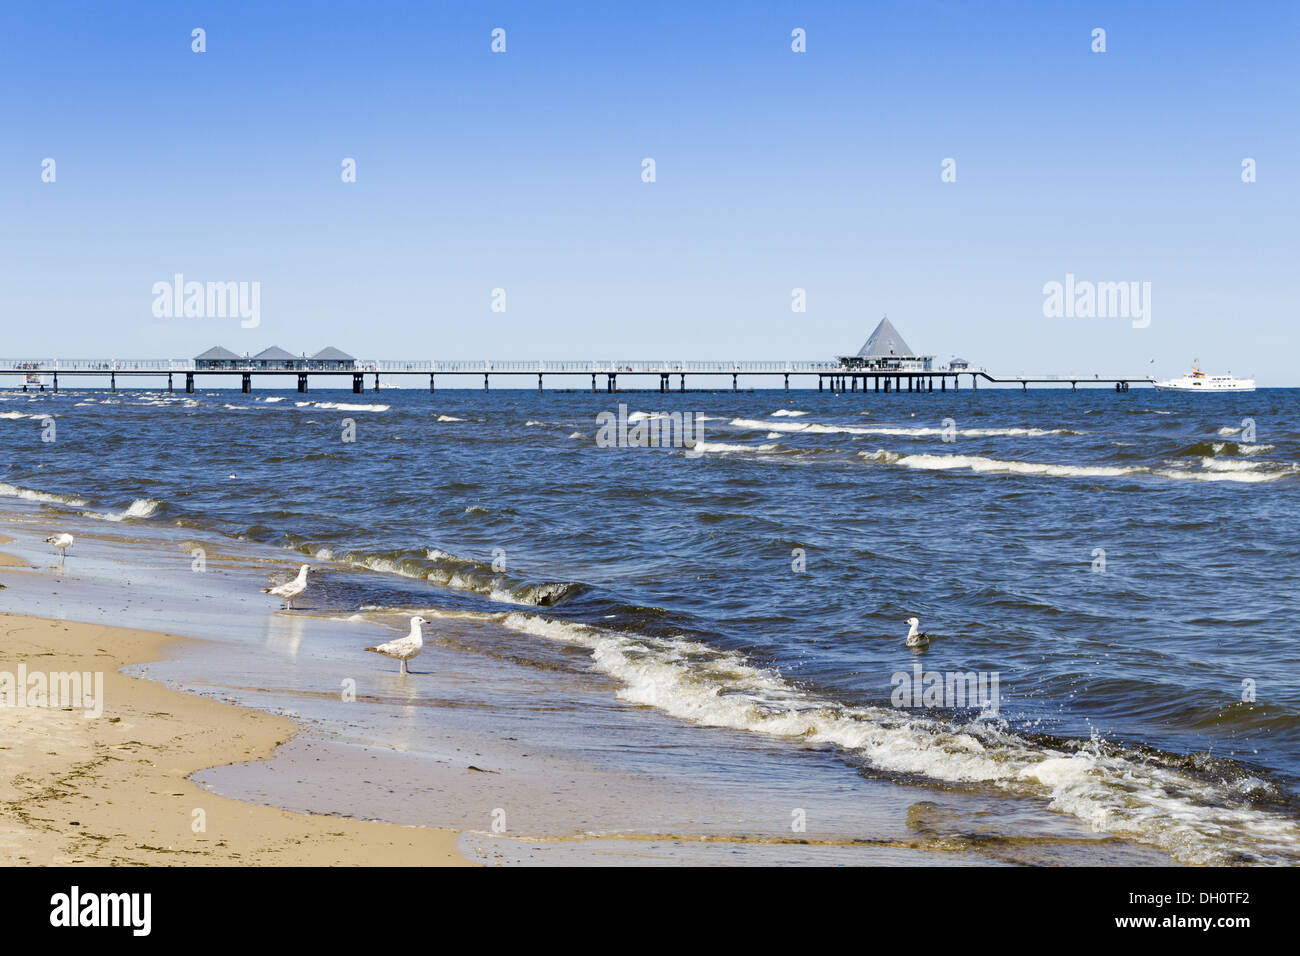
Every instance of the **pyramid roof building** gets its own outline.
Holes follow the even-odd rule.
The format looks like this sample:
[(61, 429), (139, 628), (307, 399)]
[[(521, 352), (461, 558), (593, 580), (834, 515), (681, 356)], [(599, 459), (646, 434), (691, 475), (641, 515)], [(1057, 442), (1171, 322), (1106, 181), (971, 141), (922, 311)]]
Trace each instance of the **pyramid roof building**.
[(253, 356), (253, 360), (268, 361), (277, 361), (294, 360), (298, 358), (285, 350), (276, 346), (272, 346)]
[(915, 353), (910, 348), (887, 317), (884, 317), (863, 346), (856, 355), (863, 358), (915, 357)]
[(311, 357), (314, 360), (339, 361), (350, 361), (355, 360), (355, 357), (347, 354), (332, 346), (327, 346)]
[(231, 361), (239, 359), (239, 356), (229, 350), (219, 346), (215, 346), (195, 357), (196, 361)]
[(933, 355), (920, 355), (914, 352), (888, 318), (884, 316), (860, 350), (854, 355), (839, 357), (840, 365), (845, 368), (887, 371), (927, 371), (933, 367)]

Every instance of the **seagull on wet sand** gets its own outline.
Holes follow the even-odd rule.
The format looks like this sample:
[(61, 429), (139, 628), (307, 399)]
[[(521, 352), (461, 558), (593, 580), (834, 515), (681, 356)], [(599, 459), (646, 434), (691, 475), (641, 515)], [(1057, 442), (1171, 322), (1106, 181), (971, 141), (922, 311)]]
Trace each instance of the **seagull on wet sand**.
[(406, 668), (406, 662), (414, 658), (421, 652), (423, 645), (421, 625), (428, 623), (423, 618), (416, 616), (410, 619), (410, 631), (407, 636), (377, 646), (364, 648), (366, 651), (378, 653), (399, 660), (399, 674), (405, 676), (408, 672)]
[(60, 551), (61, 557), (66, 559), (66, 551), (73, 545), (74, 541), (73, 535), (66, 533), (59, 533), (45, 538), (45, 542)]
[(286, 583), (278, 586), (262, 588), (263, 592), (275, 595), (284, 599), (287, 603), (288, 608), (292, 609), (292, 600), (300, 595), (306, 590), (306, 579), (310, 566), (305, 564), (300, 567), (297, 577)]
[(928, 645), (930, 638), (928, 634), (918, 632), (919, 624), (919, 618), (913, 617), (908, 619), (909, 629), (905, 642), (906, 646), (915, 648), (924, 647)]

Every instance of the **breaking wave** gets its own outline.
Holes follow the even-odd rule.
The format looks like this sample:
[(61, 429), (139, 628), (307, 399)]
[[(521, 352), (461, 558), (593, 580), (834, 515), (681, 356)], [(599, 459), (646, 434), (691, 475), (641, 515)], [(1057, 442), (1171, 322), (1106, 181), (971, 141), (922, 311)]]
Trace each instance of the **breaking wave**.
[(126, 520), (147, 518), (155, 514), (164, 503), (156, 499), (135, 499), (127, 508), (120, 512), (111, 513), (82, 512), (84, 516), (114, 522), (121, 522)]
[(24, 500), (53, 504), (62, 504), (77, 507), (85, 507), (90, 503), (76, 496), (54, 493), (50, 493), (31, 489), (23, 488), (7, 483), (0, 482), (0, 496), (16, 498)]
[(805, 691), (772, 669), (756, 666), (738, 652), (721, 650), (690, 640), (623, 633), (521, 612), (508, 612), (498, 619), (509, 629), (588, 650), (596, 669), (620, 682), (617, 697), (699, 725), (737, 730), (798, 743), (837, 747), (879, 771), (912, 775), (956, 785), (986, 786), (1047, 800), (1050, 807), (1118, 836), (1157, 846), (1183, 863), (1295, 862), (1300, 829), (1295, 821), (1251, 801), (1253, 793), (1267, 800), (1276, 790), (1230, 761), (1131, 750), (1096, 738), (1086, 741), (1018, 736), (997, 719), (979, 718), (960, 725), (913, 711), (876, 706), (852, 706)]
[(1225, 462), (1205, 465), (1203, 470), (1175, 467), (1160, 469), (1137, 465), (1127, 466), (1105, 466), (1071, 465), (995, 459), (981, 456), (920, 454), (905, 454), (879, 449), (874, 452), (860, 452), (858, 457), (871, 462), (930, 471), (967, 470), (977, 473), (1064, 477), (1106, 478), (1150, 475), (1179, 480), (1232, 481), (1251, 483), (1274, 481), (1299, 474), (1300, 470), (1296, 465), (1271, 462)]

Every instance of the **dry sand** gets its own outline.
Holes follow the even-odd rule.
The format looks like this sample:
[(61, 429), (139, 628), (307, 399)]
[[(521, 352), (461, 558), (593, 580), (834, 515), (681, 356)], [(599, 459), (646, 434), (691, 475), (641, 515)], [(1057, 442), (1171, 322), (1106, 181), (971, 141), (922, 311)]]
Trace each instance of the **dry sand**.
[[(179, 638), (137, 630), (0, 614), (0, 672), (17, 674), (20, 663), (30, 672), (103, 672), (103, 715), (88, 719), (81, 709), (0, 706), (0, 864), (187, 865), (466, 865), (456, 848), (456, 832), (292, 812), (218, 797), (190, 782), (189, 775), (202, 768), (266, 758), (296, 731), (288, 718), (173, 691), (153, 682), (120, 674), (119, 667), (159, 659), (166, 644)], [(193, 832), (200, 809), (206, 830)]]

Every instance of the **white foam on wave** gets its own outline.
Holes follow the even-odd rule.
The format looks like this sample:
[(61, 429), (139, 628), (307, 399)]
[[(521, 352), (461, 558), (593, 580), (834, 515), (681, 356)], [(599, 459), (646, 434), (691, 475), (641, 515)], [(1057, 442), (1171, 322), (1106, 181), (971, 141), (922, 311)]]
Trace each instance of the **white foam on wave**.
[(1242, 427), (1222, 427), (1217, 430), (1217, 434), (1221, 436), (1230, 436), (1238, 433), (1242, 431)]
[(441, 414), (439, 414), (436, 419), (437, 422), (449, 423), (452, 422), (461, 422), (465, 421), (464, 419), (452, 416)]
[(968, 437), (1037, 437), (1051, 435), (1069, 435), (1074, 433), (1066, 429), (1008, 428), (973, 428), (950, 430), (940, 427), (864, 426), (856, 425), (835, 425), (812, 422), (776, 422), (737, 418), (731, 420), (729, 424), (735, 427), (759, 430), (763, 429), (791, 433), (929, 437), (940, 437), (950, 433)]
[(321, 409), (327, 409), (351, 411), (382, 412), (389, 410), (391, 406), (384, 404), (361, 404), (326, 402), (295, 402), (296, 407), (313, 407)]
[(567, 436), (571, 439), (582, 439), (588, 437), (588, 436), (581, 432), (576, 431)]
[(696, 453), (711, 453), (715, 454), (757, 452), (770, 452), (776, 450), (779, 446), (775, 444), (749, 445), (715, 442), (697, 441), (689, 451)]
[(771, 413), (771, 416), (776, 417), (799, 417), (809, 414), (806, 411), (786, 409), (782, 408)]
[(511, 629), (588, 650), (597, 669), (621, 683), (617, 697), (699, 725), (732, 729), (795, 742), (842, 748), (882, 771), (910, 774), (948, 783), (992, 785), (1016, 794), (1045, 798), (1050, 806), (1117, 835), (1157, 845), (1184, 863), (1229, 863), (1241, 852), (1294, 861), (1300, 840), (1300, 824), (1272, 811), (1243, 808), (1229, 786), (1193, 776), (1117, 748), (1102, 748), (1096, 740), (1077, 753), (1051, 748), (1012, 734), (999, 721), (982, 719), (960, 726), (900, 709), (848, 705), (801, 690), (772, 669), (757, 667), (736, 651), (721, 651), (690, 640), (622, 633), (522, 612), (486, 616)]
[[(1232, 469), (1199, 471), (1180, 469), (1164, 469), (1155, 471), (1154, 474), (1167, 478), (1180, 480), (1225, 481), (1247, 483), (1261, 483), (1279, 480), (1297, 474), (1296, 466), (1286, 466), (1284, 470), (1263, 471)], [(1235, 464), (1247, 465), (1251, 463), (1240, 462)], [(1222, 464), (1234, 464), (1229, 461)]]
[(280, 396), (261, 397), (257, 400), (269, 404), (276, 403), (284, 401), (284, 397)]
[[(309, 405), (314, 405), (318, 408), (337, 408), (338, 411), (385, 411), (394, 406), (384, 405), (356, 405), (350, 402), (309, 402)], [(302, 406), (302, 401), (297, 403)]]
[(1241, 455), (1253, 455), (1262, 453), (1266, 451), (1272, 450), (1276, 447), (1271, 444), (1259, 444), (1255, 445), (1249, 444), (1238, 444), (1238, 450)]
[[(997, 459), (967, 455), (905, 454), (879, 449), (874, 452), (860, 452), (858, 456), (867, 461), (929, 471), (968, 470), (977, 473), (1062, 477), (1123, 477), (1147, 474), (1165, 478), (1188, 480), (1259, 482), (1274, 481), (1300, 472), (1295, 465), (1281, 466), (1277, 463), (1251, 463), (1228, 460), (1204, 458), (1205, 468), (1201, 470), (1174, 467), (1163, 469), (1154, 469), (1144, 466), (1109, 466), (1069, 465)], [(1273, 471), (1256, 470), (1270, 465), (1275, 466)]]
[(1258, 470), (1266, 467), (1271, 463), (1256, 461), (1246, 461), (1238, 459), (1224, 459), (1208, 457), (1200, 458), (1202, 468), (1208, 471), (1222, 471), (1226, 472), (1235, 471), (1241, 472)]
[(861, 452), (859, 456), (866, 460), (916, 469), (936, 471), (966, 469), (979, 473), (998, 473), (1068, 477), (1119, 477), (1150, 472), (1148, 468), (1137, 466), (1100, 466), (1066, 465), (994, 459), (980, 456), (923, 454), (906, 455), (879, 449), (873, 453)]
[(20, 487), (8, 483), (0, 482), (0, 496), (16, 498), (24, 500), (53, 504), (63, 504), (75, 507), (84, 507), (90, 503), (76, 496), (45, 492)]
[(147, 518), (155, 513), (162, 503), (156, 499), (135, 499), (123, 512), (109, 513), (83, 512), (83, 516), (114, 522), (121, 522), (126, 520)]

